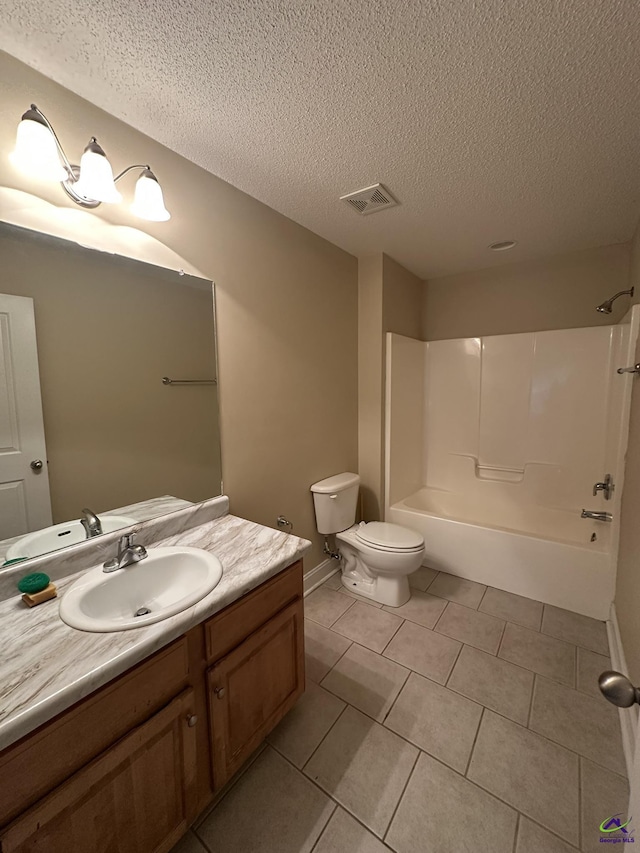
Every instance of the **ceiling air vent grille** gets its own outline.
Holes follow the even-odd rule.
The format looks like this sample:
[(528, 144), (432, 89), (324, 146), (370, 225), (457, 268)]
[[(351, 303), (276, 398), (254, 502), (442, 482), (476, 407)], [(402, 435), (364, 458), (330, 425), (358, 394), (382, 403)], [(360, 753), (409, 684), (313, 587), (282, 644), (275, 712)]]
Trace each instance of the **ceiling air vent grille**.
[(350, 206), (360, 215), (367, 215), (391, 207), (396, 206), (398, 203), (387, 189), (382, 184), (378, 183), (364, 189), (341, 196), (340, 199)]

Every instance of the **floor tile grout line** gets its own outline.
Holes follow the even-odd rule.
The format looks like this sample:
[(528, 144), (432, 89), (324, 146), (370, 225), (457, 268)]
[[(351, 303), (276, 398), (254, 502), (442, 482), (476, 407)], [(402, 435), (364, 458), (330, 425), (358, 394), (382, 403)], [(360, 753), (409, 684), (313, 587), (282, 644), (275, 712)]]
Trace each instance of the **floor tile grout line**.
[(487, 585), (483, 594), (482, 595), (477, 607), (477, 608), (480, 613), (480, 608), (488, 592), (488, 590), (492, 588)]
[(501, 649), (503, 641), (504, 636), (506, 632), (508, 622), (505, 619), (504, 623), (497, 648), (494, 656), (497, 658)]
[(557, 741), (548, 736), (541, 733), (532, 728), (527, 727), (527, 731), (528, 731), (542, 738), (556, 748), (559, 747), (570, 753), (579, 759), (583, 759), (590, 762), (600, 769), (625, 779), (628, 777), (611, 768), (606, 766), (599, 761), (590, 756), (583, 755), (582, 753), (576, 751), (575, 749)]
[[(333, 723), (325, 733), (312, 752), (304, 763), (301, 768), (297, 768), (306, 776), (304, 769), (312, 759), (314, 756), (348, 708), (353, 707), (345, 702), (345, 706), (340, 712)], [(284, 756), (293, 766), (295, 766), (291, 760)]]
[(317, 848), (329, 825), (336, 811), (339, 807), (337, 803), (331, 798), (330, 799), (335, 805), (335, 806), (330, 815), (328, 820), (327, 820), (312, 847), (309, 853), (313, 853)]
[(521, 819), (522, 815), (518, 810), (516, 816), (516, 823), (514, 836), (512, 848), (512, 853), (516, 853), (519, 832)]
[(435, 576), (430, 580), (425, 589), (424, 592), (427, 592), (441, 573), (439, 570), (434, 570), (430, 568), (432, 567), (424, 567), (430, 569), (435, 572)]
[[(321, 786), (302, 769), (297, 767), (287, 756), (276, 750), (281, 757), (285, 759), (292, 768), (299, 773), (325, 796), (330, 800), (334, 807), (323, 829), (323, 832), (333, 816), (337, 808), (341, 808), (343, 810), (361, 825), (366, 830), (377, 839), (382, 841), (382, 840), (373, 829), (364, 824), (362, 820), (354, 814), (348, 806), (341, 802), (335, 797)], [(312, 756), (311, 756), (305, 764), (304, 766), (306, 767)], [(341, 713), (340, 717), (346, 711), (346, 707)], [(418, 748), (418, 756), (420, 752)]]
[[(331, 630), (336, 623), (341, 618), (350, 610), (351, 610), (356, 603), (357, 599), (352, 599), (350, 605), (327, 627)], [(343, 596), (346, 598), (351, 598), (348, 596)]]
[(484, 719), (486, 707), (482, 706), (482, 712), (480, 716), (472, 744), (466, 764), (464, 773), (462, 774), (465, 779), (468, 779), (467, 773), (468, 774), (472, 759), (475, 749), (482, 723)]
[(579, 853), (582, 849), (580, 845), (577, 846), (571, 842), (567, 841), (567, 839), (561, 836), (555, 831), (544, 825), (538, 820), (523, 812), (517, 811), (521, 818), (523, 817), (541, 829), (547, 832), (557, 839), (561, 841), (566, 845), (568, 845), (571, 850)]
[(323, 828), (323, 832), (333, 816), (337, 807), (342, 806), (338, 801), (300, 768), (295, 765), (289, 758), (278, 750), (272, 747), (277, 754), (283, 758), (296, 773), (298, 773), (324, 796), (327, 798), (334, 807), (331, 812)]
[[(384, 647), (378, 654), (381, 656), (384, 656), (384, 653), (397, 634), (404, 625), (407, 620), (403, 617), (398, 617), (401, 618), (401, 622), (396, 629), (393, 634)], [(389, 658), (386, 659), (390, 660)]]
[(530, 820), (571, 846), (576, 846), (553, 830), (541, 823), (527, 812), (515, 806), (502, 798), (492, 791), (475, 780), (468, 777), (462, 777), (468, 782), (481, 790), (512, 810)]
[[(342, 659), (349, 651), (353, 645), (355, 641), (350, 640), (350, 644), (331, 667), (325, 675), (321, 679), (319, 683), (318, 681), (319, 686), (322, 686), (322, 681), (324, 681)], [(349, 638), (344, 637), (336, 632), (332, 632), (337, 635), (345, 639), (349, 640)]]
[(417, 753), (410, 771), (406, 780), (388, 823), (381, 837), (381, 841), (386, 844), (386, 840), (400, 805), (408, 787), (413, 776), (422, 751), (418, 746), (417, 749)]
[[(463, 650), (468, 644), (457, 641), (461, 643), (460, 648), (457, 653), (455, 659), (451, 668), (443, 685), (441, 685), (451, 690), (453, 689), (448, 687), (449, 682), (452, 676)], [(458, 691), (452, 690), (459, 695), (464, 695)]]
[(578, 764), (578, 839), (579, 843), (578, 845), (579, 849), (582, 849), (582, 841), (583, 807), (582, 784), (582, 778), (583, 776), (582, 771), (584, 758), (580, 756)]
[[(447, 599), (447, 603), (438, 617), (432, 629), (435, 633), (437, 628), (437, 627), (440, 622), (444, 616), (451, 602)], [(442, 632), (438, 632), (436, 633), (440, 633)], [(446, 599), (441, 599), (444, 600)]]
[[(391, 712), (395, 706), (407, 683), (413, 671), (413, 670), (408, 669), (407, 674), (400, 687), (389, 708), (381, 721), (375, 721), (383, 726), (389, 731), (393, 731), (390, 727), (386, 726), (386, 722)], [(396, 732), (393, 732), (408, 743), (412, 743), (409, 740)], [(415, 746), (417, 745), (413, 744), (411, 745)]]
[[(464, 697), (479, 705), (486, 711), (496, 715), (502, 719), (512, 723), (525, 731), (543, 739), (555, 748), (559, 747), (579, 759), (583, 759), (590, 762), (600, 769), (618, 776), (624, 780), (627, 780), (626, 775), (605, 766), (591, 757), (578, 752), (570, 747), (553, 740), (545, 735), (524, 725), (500, 712), (468, 697)], [(422, 748), (422, 751), (434, 758), (437, 758)], [(457, 694), (463, 696), (465, 694)], [(451, 690), (453, 688), (446, 688)]]
[(531, 731), (530, 727), (531, 719), (533, 708), (534, 696), (535, 696), (538, 678), (539, 677), (537, 673), (534, 673), (534, 677), (532, 685), (531, 692), (529, 700), (529, 707), (527, 716), (526, 729)]

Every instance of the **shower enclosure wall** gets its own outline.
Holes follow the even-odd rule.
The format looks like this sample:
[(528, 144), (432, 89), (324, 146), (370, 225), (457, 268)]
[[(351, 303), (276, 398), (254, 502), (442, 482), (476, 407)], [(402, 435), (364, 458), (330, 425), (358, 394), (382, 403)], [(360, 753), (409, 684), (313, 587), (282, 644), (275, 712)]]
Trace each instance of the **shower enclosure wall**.
[[(633, 374), (617, 374), (617, 368), (633, 364), (640, 312), (635, 306), (620, 325), (466, 339), (423, 342), (393, 334), (387, 334), (386, 426), (386, 519), (418, 530), (425, 537), (425, 565), (598, 618), (607, 618), (614, 594), (621, 494)], [(616, 486), (609, 501), (600, 491), (593, 497), (593, 487), (610, 473)], [(581, 518), (582, 508), (613, 514), (612, 523)]]

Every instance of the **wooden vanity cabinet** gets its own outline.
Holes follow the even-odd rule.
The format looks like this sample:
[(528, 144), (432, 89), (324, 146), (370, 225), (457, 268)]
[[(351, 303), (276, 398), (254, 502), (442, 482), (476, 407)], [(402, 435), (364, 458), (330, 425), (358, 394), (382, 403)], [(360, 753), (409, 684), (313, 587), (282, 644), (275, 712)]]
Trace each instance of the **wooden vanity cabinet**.
[(208, 670), (209, 720), (214, 778), (217, 787), (227, 782), (295, 703), (304, 691), (303, 607), (301, 601), (294, 601)]
[(195, 784), (196, 728), (189, 725), (193, 704), (193, 691), (188, 690), (79, 771), (14, 822), (0, 837), (2, 853), (110, 853), (139, 853), (143, 851), (169, 851), (190, 826), (187, 805)]
[(0, 853), (108, 853), (166, 853), (198, 815), (286, 713), (304, 691), (302, 565), (299, 561), (171, 644), (0, 753)]

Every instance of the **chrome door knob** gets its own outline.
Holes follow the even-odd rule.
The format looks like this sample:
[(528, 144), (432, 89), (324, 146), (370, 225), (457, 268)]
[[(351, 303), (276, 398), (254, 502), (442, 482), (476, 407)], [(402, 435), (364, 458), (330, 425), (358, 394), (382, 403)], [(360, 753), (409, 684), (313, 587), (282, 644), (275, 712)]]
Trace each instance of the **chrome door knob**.
[(613, 704), (619, 707), (627, 708), (640, 703), (640, 690), (634, 686), (628, 678), (619, 672), (613, 671), (605, 671), (599, 677), (598, 681), (600, 689), (605, 698)]
[(39, 471), (43, 468), (43, 464), (42, 460), (37, 459), (39, 460), (33, 460), (30, 464), (30, 468), (35, 471)]

